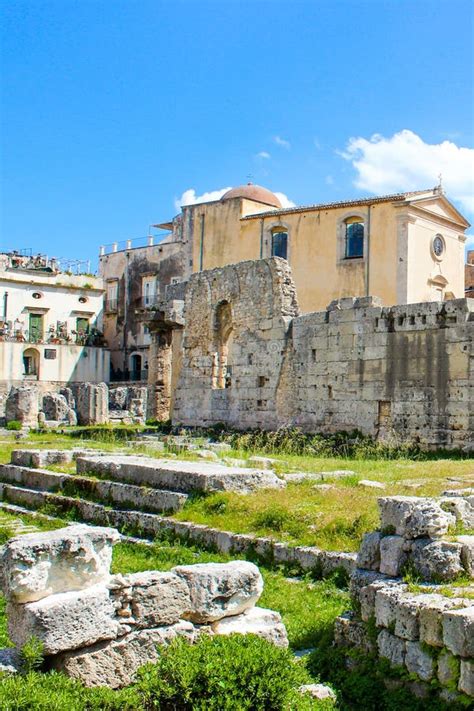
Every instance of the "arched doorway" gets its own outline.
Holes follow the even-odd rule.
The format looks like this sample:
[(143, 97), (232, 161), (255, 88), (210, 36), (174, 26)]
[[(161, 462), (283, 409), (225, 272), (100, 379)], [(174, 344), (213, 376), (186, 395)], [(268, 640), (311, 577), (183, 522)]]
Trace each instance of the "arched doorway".
[(24, 376), (33, 379), (39, 379), (39, 363), (40, 355), (37, 349), (32, 348), (28, 348), (23, 352), (23, 356)]
[(215, 389), (222, 389), (231, 386), (231, 366), (229, 362), (229, 354), (231, 349), (233, 326), (231, 303), (224, 301), (217, 305), (215, 314), (214, 331), (215, 352), (214, 357), (212, 379), (212, 387)]

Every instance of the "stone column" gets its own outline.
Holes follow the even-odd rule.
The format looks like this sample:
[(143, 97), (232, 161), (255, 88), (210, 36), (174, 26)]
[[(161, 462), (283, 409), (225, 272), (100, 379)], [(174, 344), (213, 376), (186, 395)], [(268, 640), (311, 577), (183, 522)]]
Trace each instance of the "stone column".
[(172, 394), (171, 390), (172, 380), (172, 328), (167, 329), (151, 331), (151, 341), (148, 365), (148, 395), (147, 418), (162, 421), (170, 420), (171, 398)]

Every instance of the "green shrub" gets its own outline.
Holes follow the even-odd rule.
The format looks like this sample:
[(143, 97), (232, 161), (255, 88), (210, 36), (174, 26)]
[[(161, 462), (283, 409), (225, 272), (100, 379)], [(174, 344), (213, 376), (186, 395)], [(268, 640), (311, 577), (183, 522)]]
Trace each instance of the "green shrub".
[(18, 431), (22, 429), (22, 424), (20, 421), (16, 420), (12, 420), (7, 423), (6, 428), (7, 430), (14, 431)]
[(42, 666), (44, 658), (44, 645), (40, 640), (33, 636), (23, 645), (20, 651), (21, 665), (23, 673), (29, 673), (40, 668)]
[(276, 711), (317, 708), (314, 704), (308, 706), (308, 701), (294, 695), (298, 685), (309, 683), (309, 677), (303, 665), (295, 663), (291, 652), (273, 645), (253, 635), (232, 635), (220, 637), (204, 637), (196, 644), (191, 646), (183, 639), (177, 639), (164, 649), (157, 663), (147, 665), (140, 670), (137, 688), (143, 696), (147, 708), (158, 708), (163, 711), (248, 711)]
[(4, 675), (0, 681), (0, 710), (5, 711), (144, 711), (145, 708), (138, 694), (133, 688), (122, 691), (113, 691), (105, 687), (101, 687), (94, 689), (85, 688), (81, 683), (56, 672), (45, 674), (33, 671), (23, 675)]

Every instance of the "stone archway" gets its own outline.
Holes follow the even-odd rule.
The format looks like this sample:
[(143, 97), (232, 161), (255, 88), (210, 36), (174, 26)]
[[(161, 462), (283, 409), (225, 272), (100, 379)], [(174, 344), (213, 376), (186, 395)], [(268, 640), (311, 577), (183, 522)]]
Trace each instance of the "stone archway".
[(39, 379), (40, 363), (40, 355), (38, 350), (34, 348), (27, 348), (23, 353), (24, 376), (31, 379)]

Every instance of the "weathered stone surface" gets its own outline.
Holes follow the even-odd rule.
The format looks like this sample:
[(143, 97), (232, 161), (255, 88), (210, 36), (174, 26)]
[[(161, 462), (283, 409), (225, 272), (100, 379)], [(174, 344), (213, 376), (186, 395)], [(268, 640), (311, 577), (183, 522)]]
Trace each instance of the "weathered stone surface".
[(429, 539), (419, 539), (412, 544), (411, 557), (415, 570), (419, 573), (423, 580), (436, 582), (453, 580), (464, 572), (461, 560), (461, 552), (463, 547), (461, 543), (445, 541), (432, 541)]
[(192, 623), (185, 621), (181, 621), (173, 625), (152, 629), (146, 629), (132, 632), (115, 640), (103, 642), (72, 652), (67, 652), (60, 655), (53, 660), (53, 667), (80, 681), (89, 687), (106, 685), (115, 688), (126, 686), (133, 682), (138, 668), (148, 662), (155, 662), (159, 656), (159, 645), (167, 644), (179, 635), (193, 642), (196, 636), (196, 630)]
[(6, 597), (18, 602), (26, 602), (38, 600), (55, 593), (77, 590), (108, 580), (112, 553), (112, 545), (121, 538), (115, 529), (80, 525), (75, 525), (52, 532), (27, 534), (10, 540), (1, 550), (0, 559), (4, 574), (4, 592)]
[(464, 536), (458, 536), (456, 540), (462, 545), (461, 556), (461, 561), (463, 566), (468, 574), (474, 579), (474, 535), (472, 536), (462, 535)]
[(380, 544), (380, 572), (390, 576), (400, 576), (403, 568), (407, 560), (407, 553), (405, 549), (405, 541), (402, 537), (394, 535), (381, 537)]
[(375, 530), (374, 532), (368, 533), (364, 535), (357, 557), (357, 567), (359, 568), (371, 570), (379, 570), (380, 562), (380, 548), (381, 534)]
[(443, 509), (455, 516), (457, 522), (469, 529), (474, 529), (474, 507), (467, 498), (459, 497), (447, 497), (440, 500), (440, 504)]
[(37, 426), (39, 407), (39, 395), (36, 387), (24, 386), (17, 387), (12, 387), (6, 401), (5, 408), (5, 417), (7, 422), (12, 421), (20, 421), (24, 426), (35, 427)]
[(124, 622), (132, 626), (142, 628), (151, 628), (163, 625), (173, 625), (191, 609), (191, 602), (188, 587), (182, 579), (172, 573), (156, 571), (146, 571), (127, 575), (114, 575), (108, 584), (117, 614)]
[(456, 687), (459, 675), (460, 662), (461, 661), (444, 648), (440, 653), (437, 660), (437, 678), (442, 685)]
[(373, 644), (369, 638), (367, 631), (366, 625), (362, 622), (354, 618), (354, 615), (351, 611), (336, 618), (334, 625), (334, 639), (337, 646), (355, 647), (369, 652), (373, 652)]
[(375, 596), (375, 617), (377, 625), (389, 628), (394, 628), (396, 621), (397, 605), (402, 592), (395, 586), (384, 586), (376, 591)]
[(242, 614), (226, 617), (211, 624), (212, 634), (225, 635), (237, 633), (242, 634), (254, 634), (278, 646), (284, 647), (288, 647), (288, 641), (286, 629), (281, 619), (280, 614), (274, 611), (256, 607), (245, 610)]
[(386, 630), (384, 629), (379, 634), (377, 638), (377, 643), (380, 656), (388, 659), (393, 666), (403, 666), (405, 659), (405, 641), (400, 639)]
[(22, 450), (13, 450), (11, 454), (11, 464), (27, 467), (40, 468), (53, 464), (61, 464), (70, 463), (73, 459), (73, 450), (55, 450), (26, 449)]
[(442, 614), (443, 640), (446, 647), (455, 655), (468, 658), (474, 656), (474, 606), (447, 611)]
[(413, 641), (406, 641), (406, 649), (405, 664), (409, 672), (417, 674), (419, 678), (425, 681), (430, 681), (434, 675), (434, 658), (423, 649), (419, 642)]
[(349, 588), (352, 600), (357, 602), (359, 598), (359, 594), (362, 588), (375, 582), (388, 580), (390, 578), (379, 572), (370, 570), (365, 570), (358, 568), (356, 568), (350, 578)]
[(46, 420), (51, 420), (62, 421), (67, 420), (70, 407), (64, 395), (52, 392), (44, 395), (43, 394), (41, 410), (44, 412)]
[(417, 538), (424, 537), (437, 538), (447, 533), (450, 525), (455, 523), (455, 517), (442, 510), (440, 506), (431, 499), (414, 497), (395, 496), (382, 498), (378, 500), (380, 512), (382, 531), (388, 530), (406, 538)]
[(246, 561), (234, 561), (225, 564), (211, 563), (176, 567), (172, 571), (184, 581), (188, 587), (191, 599), (191, 609), (185, 617), (196, 623), (204, 623), (217, 620), (232, 615), (236, 615), (255, 605), (263, 590), (263, 581), (257, 566)]
[(362, 479), (358, 481), (358, 486), (367, 488), (384, 489), (387, 487), (384, 483), (372, 480), (371, 480)]
[(21, 671), (21, 661), (20, 656), (15, 648), (4, 648), (0, 650), (0, 679), (2, 674), (13, 674), (17, 673)]
[(33, 635), (44, 644), (44, 654), (52, 654), (91, 645), (100, 640), (113, 639), (130, 630), (125, 625), (121, 625), (115, 617), (115, 610), (107, 588), (103, 585), (95, 585), (79, 592), (57, 593), (41, 600), (24, 604), (8, 603), (7, 608), (8, 629), (10, 638), (15, 645), (22, 647)]
[(270, 471), (229, 467), (218, 463), (199, 461), (176, 461), (126, 455), (114, 455), (116, 456), (82, 457), (77, 458), (77, 473), (95, 473), (119, 480), (124, 480), (132, 483), (183, 492), (200, 491), (234, 491), (245, 493), (263, 488), (282, 488), (287, 484)]
[(76, 407), (77, 417), (79, 425), (102, 424), (107, 423), (109, 418), (109, 392), (106, 383), (82, 383), (75, 387)]
[(329, 686), (324, 684), (307, 684), (299, 687), (299, 692), (303, 695), (308, 695), (315, 699), (322, 700), (329, 699), (336, 700), (337, 698), (336, 694), (333, 689)]
[(461, 660), (460, 667), (460, 674), (458, 686), (458, 690), (469, 696), (474, 697), (474, 660)]
[(440, 595), (432, 595), (430, 604), (420, 609), (419, 614), (420, 640), (429, 645), (437, 647), (443, 647), (444, 643), (443, 638), (443, 633), (442, 616), (444, 612), (463, 604), (462, 600), (444, 597)]

